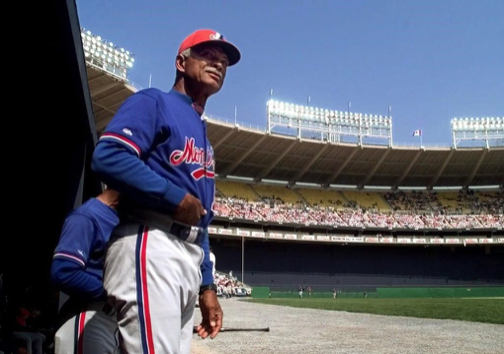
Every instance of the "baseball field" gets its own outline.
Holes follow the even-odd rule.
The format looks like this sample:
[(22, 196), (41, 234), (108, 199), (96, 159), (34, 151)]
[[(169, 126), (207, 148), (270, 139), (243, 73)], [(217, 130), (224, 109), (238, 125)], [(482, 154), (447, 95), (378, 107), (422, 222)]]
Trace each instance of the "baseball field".
[(475, 299), (473, 298), (463, 299), (376, 299), (371, 298), (365, 299), (331, 299), (304, 298), (302, 299), (253, 299), (248, 301), (259, 303), (286, 306), (298, 308), (305, 308), (336, 311), (343, 311), (357, 313), (363, 313), (392, 316), (399, 316), (423, 318), (460, 320), (466, 321), (499, 324), (504, 324), (504, 299), (500, 298), (482, 299)]
[[(447, 299), (351, 299), (305, 299), (300, 300), (292, 299), (266, 299), (254, 300), (222, 299), (221, 303), (224, 313), (224, 323), (225, 327), (246, 328), (270, 328), (269, 332), (227, 332), (219, 334), (214, 340), (202, 340), (195, 336), (190, 354), (271, 354), (290, 354), (294, 353), (313, 354), (415, 354), (423, 353), (442, 354), (504, 354), (504, 327), (502, 318), (504, 299), (459, 299), (455, 300)], [(467, 317), (494, 323), (473, 322), (470, 320), (459, 320)], [(199, 323), (201, 317), (197, 310), (194, 323)], [(435, 318), (418, 318), (421, 313), (428, 317), (439, 316)], [(438, 318), (457, 318), (456, 320)], [(479, 311), (483, 316), (477, 317)]]

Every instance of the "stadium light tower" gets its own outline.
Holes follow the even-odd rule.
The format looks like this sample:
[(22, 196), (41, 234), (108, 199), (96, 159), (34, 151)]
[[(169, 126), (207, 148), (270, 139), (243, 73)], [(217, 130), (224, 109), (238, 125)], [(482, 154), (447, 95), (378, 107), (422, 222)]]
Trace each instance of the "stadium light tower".
[(280, 127), (288, 129), (294, 129), (298, 138), (313, 135), (314, 132), (320, 140), (335, 143), (340, 143), (343, 136), (355, 137), (361, 146), (365, 137), (382, 139), (388, 141), (388, 146), (392, 146), (392, 116), (371, 115), (358, 113), (329, 110), (310, 106), (304, 106), (278, 101), (272, 99), (267, 102), (268, 133)]
[(132, 67), (135, 60), (133, 54), (123, 48), (120, 48), (112, 43), (102, 39), (100, 36), (94, 35), (83, 28), (81, 30), (81, 35), (86, 62), (91, 65), (94, 66), (122, 79), (127, 80), (127, 76), (128, 70)]
[(453, 145), (455, 149), (462, 143), (470, 141), (483, 141), (487, 149), (494, 145), (499, 145), (499, 142), (504, 144), (504, 117), (485, 117), (483, 118), (453, 118), (451, 121), (451, 125), (453, 140)]

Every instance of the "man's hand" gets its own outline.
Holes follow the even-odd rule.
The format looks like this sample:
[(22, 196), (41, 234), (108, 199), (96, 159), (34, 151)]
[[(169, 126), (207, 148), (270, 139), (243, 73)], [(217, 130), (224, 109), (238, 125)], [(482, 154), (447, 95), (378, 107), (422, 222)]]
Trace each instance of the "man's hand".
[(210, 338), (213, 339), (217, 336), (222, 326), (223, 320), (223, 312), (218, 301), (215, 291), (211, 290), (206, 290), (199, 298), (199, 304), (202, 315), (202, 322), (195, 328), (198, 334), (203, 340), (210, 335)]
[(192, 194), (187, 193), (176, 209), (173, 215), (174, 220), (186, 224), (193, 226), (197, 226), (202, 216), (206, 215), (207, 211), (203, 207), (200, 200), (191, 195)]

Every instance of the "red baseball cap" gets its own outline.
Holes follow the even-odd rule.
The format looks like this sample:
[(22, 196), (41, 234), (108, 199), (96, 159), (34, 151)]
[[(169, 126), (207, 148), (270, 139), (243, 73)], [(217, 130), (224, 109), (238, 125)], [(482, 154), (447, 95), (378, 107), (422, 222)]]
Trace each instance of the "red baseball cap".
[(236, 64), (240, 60), (241, 56), (239, 51), (236, 46), (229, 42), (225, 40), (223, 36), (219, 33), (213, 30), (204, 29), (202, 30), (198, 30), (189, 35), (182, 43), (180, 46), (178, 53), (179, 54), (187, 49), (203, 43), (211, 43), (218, 46), (222, 48), (227, 55), (229, 60), (229, 66)]

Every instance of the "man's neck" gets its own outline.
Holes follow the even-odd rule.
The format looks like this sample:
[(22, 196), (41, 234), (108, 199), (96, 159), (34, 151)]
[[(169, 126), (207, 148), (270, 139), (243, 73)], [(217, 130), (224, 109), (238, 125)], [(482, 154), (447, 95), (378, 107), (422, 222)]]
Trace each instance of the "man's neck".
[(210, 95), (206, 93), (201, 91), (196, 90), (196, 89), (187, 83), (186, 83), (184, 79), (182, 77), (173, 87), (173, 89), (192, 98), (192, 100), (204, 109), (207, 100), (209, 96)]
[(96, 199), (100, 200), (102, 203), (112, 208), (117, 208), (118, 202), (118, 198), (111, 198), (110, 196), (102, 195), (104, 194), (97, 196)]

